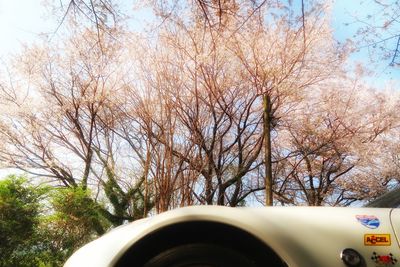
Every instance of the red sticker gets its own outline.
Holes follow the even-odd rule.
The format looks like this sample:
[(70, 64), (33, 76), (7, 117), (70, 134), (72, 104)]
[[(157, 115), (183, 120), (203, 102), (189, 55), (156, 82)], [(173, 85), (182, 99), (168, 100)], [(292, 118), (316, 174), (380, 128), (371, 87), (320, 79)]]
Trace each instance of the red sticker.
[(390, 253), (387, 255), (379, 255), (375, 252), (373, 252), (373, 254), (371, 258), (376, 264), (379, 264), (376, 266), (392, 266), (396, 264), (398, 260), (394, 257), (392, 253)]

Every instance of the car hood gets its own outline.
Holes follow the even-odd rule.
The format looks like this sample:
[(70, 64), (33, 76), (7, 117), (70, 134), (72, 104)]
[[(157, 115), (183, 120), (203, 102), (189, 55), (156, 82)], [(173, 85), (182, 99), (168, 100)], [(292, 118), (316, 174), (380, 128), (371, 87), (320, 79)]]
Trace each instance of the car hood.
[[(342, 250), (349, 247), (363, 252), (366, 258), (380, 251), (381, 247), (369, 247), (365, 245), (364, 240), (365, 235), (383, 233), (393, 236), (393, 242), (384, 250), (394, 252), (399, 250), (390, 218), (391, 209), (361, 208), (296, 207), (241, 208), (232, 208), (217, 206), (196, 206), (183, 208), (167, 212), (145, 219), (134, 222), (115, 229), (98, 239), (86, 245), (77, 251), (66, 263), (65, 267), (90, 266), (102, 267), (113, 266), (120, 257), (137, 241), (160, 228), (177, 223), (189, 221), (212, 221), (231, 225), (246, 231), (263, 241), (281, 257), (290, 266), (313, 266), (336, 267), (342, 265), (339, 255)], [(379, 221), (379, 225), (375, 229), (365, 226), (358, 220), (359, 216), (375, 216)]]

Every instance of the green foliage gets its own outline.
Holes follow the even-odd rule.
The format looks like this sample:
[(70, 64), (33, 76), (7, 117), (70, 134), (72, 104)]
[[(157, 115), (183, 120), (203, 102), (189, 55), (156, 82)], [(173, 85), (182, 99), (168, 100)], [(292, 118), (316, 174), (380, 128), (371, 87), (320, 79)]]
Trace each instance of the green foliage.
[(36, 249), (32, 244), (36, 238), (36, 230), (39, 224), (39, 216), (41, 208), (40, 202), (43, 196), (46, 192), (46, 188), (42, 187), (35, 187), (28, 185), (25, 178), (12, 175), (0, 181), (0, 238), (1, 242), (0, 251), (0, 266), (38, 266), (38, 259), (34, 256)]
[(104, 217), (114, 226), (118, 226), (124, 223), (124, 221), (132, 221), (143, 218), (145, 211), (144, 213), (145, 208), (147, 211), (154, 207), (154, 202), (151, 196), (147, 196), (146, 202), (143, 193), (145, 191), (144, 184), (144, 176), (141, 179), (125, 192), (122, 189), (118, 184), (113, 174), (108, 173), (108, 180), (104, 184), (104, 191), (107, 198), (112, 206), (113, 212), (114, 213), (110, 213), (107, 209), (102, 209), (101, 211)]
[(61, 266), (64, 261), (76, 250), (99, 235), (103, 234), (105, 228), (109, 226), (104, 219), (100, 216), (99, 210), (100, 206), (91, 198), (90, 191), (81, 187), (73, 188), (61, 188), (53, 189), (49, 195), (52, 214), (42, 216), (39, 231), (42, 238), (41, 245), (44, 249), (41, 256), (49, 256), (45, 262), (51, 266)]
[(80, 187), (72, 188), (54, 188), (30, 185), (24, 177), (10, 176), (0, 182), (0, 256), (0, 267), (17, 266), (25, 267), (36, 266), (48, 267), (57, 266), (62, 266), (66, 259), (78, 248), (104, 232), (110, 226), (100, 213), (101, 206), (92, 199), (89, 191)]
[(51, 197), (51, 202), (54, 213), (46, 218), (50, 229), (54, 229), (54, 235), (67, 236), (69, 238), (64, 239), (65, 247), (71, 248), (75, 248), (87, 242), (97, 235), (103, 234), (105, 228), (109, 227), (106, 221), (101, 217), (100, 210), (100, 205), (94, 201), (90, 196), (90, 191), (77, 186), (76, 188), (64, 188), (53, 190)]

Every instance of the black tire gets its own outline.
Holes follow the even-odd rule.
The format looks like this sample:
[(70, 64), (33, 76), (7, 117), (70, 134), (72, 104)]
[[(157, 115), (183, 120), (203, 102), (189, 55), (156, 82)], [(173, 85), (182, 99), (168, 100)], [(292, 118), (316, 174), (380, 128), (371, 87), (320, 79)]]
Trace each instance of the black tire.
[(258, 265), (244, 255), (232, 249), (216, 245), (210, 244), (196, 243), (194, 244), (181, 245), (167, 250), (150, 259), (143, 267), (255, 267)]

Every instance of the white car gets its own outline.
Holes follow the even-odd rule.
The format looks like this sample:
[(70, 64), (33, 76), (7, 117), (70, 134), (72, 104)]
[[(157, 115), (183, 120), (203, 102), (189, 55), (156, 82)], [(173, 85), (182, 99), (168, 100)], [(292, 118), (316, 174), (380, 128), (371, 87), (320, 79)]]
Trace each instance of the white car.
[[(217, 206), (195, 206), (170, 211), (150, 218), (139, 220), (115, 229), (98, 239), (86, 245), (73, 254), (66, 263), (64, 267), (102, 267), (109, 266), (120, 267), (125, 266), (142, 267), (203, 267), (207, 266), (218, 267), (329, 267), (354, 266), (363, 267), (390, 266), (400, 266), (400, 239), (400, 208), (370, 208), (287, 207), (251, 208), (232, 208)], [(387, 205), (381, 200), (371, 205)]]

